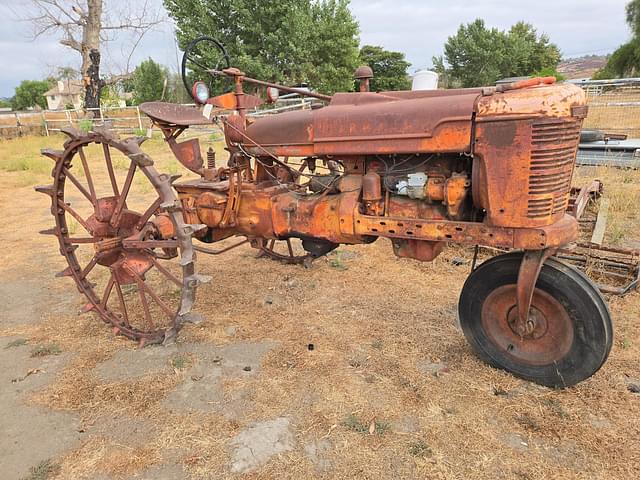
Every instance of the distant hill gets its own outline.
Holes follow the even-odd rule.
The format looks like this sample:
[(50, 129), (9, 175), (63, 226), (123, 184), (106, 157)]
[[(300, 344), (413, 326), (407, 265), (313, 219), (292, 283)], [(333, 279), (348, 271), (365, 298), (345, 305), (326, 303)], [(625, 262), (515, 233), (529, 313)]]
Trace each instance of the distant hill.
[(561, 62), (558, 67), (557, 70), (569, 79), (589, 78), (598, 70), (602, 68), (606, 65), (609, 56), (599, 55), (590, 55), (581, 57), (566, 59)]

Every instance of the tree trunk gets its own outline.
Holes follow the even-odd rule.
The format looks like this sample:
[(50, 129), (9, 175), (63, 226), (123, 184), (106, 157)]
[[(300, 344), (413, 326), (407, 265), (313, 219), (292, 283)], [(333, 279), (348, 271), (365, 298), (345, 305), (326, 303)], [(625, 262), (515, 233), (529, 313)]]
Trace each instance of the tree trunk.
[[(86, 23), (83, 28), (82, 49), (82, 65), (81, 69), (85, 89), (84, 110), (100, 108), (100, 94), (104, 84), (99, 75), (100, 59), (100, 43), (101, 23), (103, 0), (87, 0), (87, 8)], [(96, 110), (89, 110), (89, 113), (95, 114)]]
[(99, 70), (101, 53), (96, 49), (92, 49), (90, 54), (91, 65), (87, 68), (85, 76), (85, 92), (84, 107), (90, 115), (93, 114), (94, 117), (99, 116), (99, 111), (89, 109), (100, 109), (100, 93), (106, 82), (100, 79)]

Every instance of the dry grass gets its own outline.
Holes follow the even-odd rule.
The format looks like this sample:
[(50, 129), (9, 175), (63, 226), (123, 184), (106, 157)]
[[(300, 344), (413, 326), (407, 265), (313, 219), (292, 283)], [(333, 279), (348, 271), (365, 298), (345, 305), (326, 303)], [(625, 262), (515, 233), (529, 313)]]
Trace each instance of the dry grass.
[(584, 185), (591, 179), (600, 179), (604, 184), (604, 196), (610, 200), (609, 211), (605, 241), (610, 244), (624, 246), (633, 246), (640, 249), (640, 237), (638, 233), (640, 229), (640, 216), (637, 211), (640, 204), (640, 172), (633, 170), (624, 170), (608, 166), (590, 167), (585, 166), (577, 169), (574, 178), (574, 185)]
[[(168, 411), (161, 401), (183, 379), (191, 358), (172, 358), (173, 371), (113, 382), (99, 379), (92, 370), (120, 350), (136, 347), (122, 338), (112, 337), (106, 327), (92, 315), (46, 314), (40, 323), (11, 327), (0, 324), (0, 334), (25, 337), (31, 345), (54, 343), (73, 357), (56, 382), (33, 395), (32, 402), (76, 413), (87, 426), (101, 417), (133, 418), (154, 424), (143, 445), (94, 434), (60, 460), (59, 479), (94, 478), (100, 471), (117, 478), (127, 478), (151, 465), (175, 460), (196, 478), (230, 478), (228, 441), (252, 422), (285, 415), (293, 419), (297, 448), (270, 461), (266, 466), (245, 478), (314, 478), (553, 479), (635, 478), (640, 464), (640, 398), (627, 390), (626, 377), (640, 378), (640, 328), (638, 321), (640, 294), (609, 298), (616, 331), (614, 349), (605, 367), (592, 378), (569, 390), (555, 391), (529, 384), (479, 362), (472, 354), (456, 325), (456, 299), (470, 265), (454, 265), (453, 258), (470, 258), (471, 250), (453, 246), (431, 264), (394, 258), (389, 241), (381, 240), (372, 245), (340, 248), (351, 255), (335, 255), (317, 261), (310, 270), (255, 258), (255, 251), (244, 247), (231, 251), (224, 259), (199, 256), (199, 271), (214, 275), (214, 281), (199, 289), (197, 308), (205, 317), (203, 324), (186, 326), (180, 341), (219, 344), (273, 340), (278, 345), (266, 355), (259, 375), (221, 380), (225, 401), (241, 396), (248, 402), (240, 417), (232, 420), (218, 413), (182, 414)], [(20, 199), (18, 206), (5, 212), (16, 231), (2, 231), (2, 240), (11, 250), (0, 268), (6, 282), (25, 272), (44, 281), (64, 266), (51, 239), (33, 233), (48, 226), (47, 202), (21, 185), (21, 171), (0, 176), (0, 201)], [(610, 169), (578, 169), (576, 183), (595, 176), (605, 181), (606, 194), (611, 200), (611, 225), (622, 230), (620, 244), (637, 240), (639, 173)], [(325, 474), (318, 473), (304, 452), (304, 444), (319, 439), (328, 440), (331, 469)], [(64, 278), (50, 285), (61, 296), (83, 304), (70, 280)], [(173, 163), (160, 141), (152, 140), (146, 148), (162, 167)], [(422, 373), (420, 362), (443, 362), (448, 369), (437, 375)], [(24, 148), (0, 141), (0, 163)], [(238, 328), (233, 338), (224, 331), (231, 324)], [(25, 139), (32, 149), (41, 139)], [(48, 139), (47, 146), (59, 145), (58, 139)]]
[(148, 447), (136, 448), (113, 443), (103, 437), (93, 437), (87, 441), (79, 448), (66, 457), (59, 474), (58, 478), (78, 479), (83, 478), (92, 478), (95, 472), (103, 472), (118, 478), (125, 478), (154, 464), (160, 457), (158, 451)]
[(627, 89), (619, 89), (606, 92), (602, 95), (590, 95), (588, 98), (589, 110), (588, 115), (584, 122), (584, 128), (593, 129), (599, 129), (613, 133), (623, 133), (628, 135), (632, 138), (636, 138), (640, 137), (640, 117), (637, 106), (628, 106), (618, 105), (621, 103), (638, 102), (640, 99), (640, 89), (635, 88)]

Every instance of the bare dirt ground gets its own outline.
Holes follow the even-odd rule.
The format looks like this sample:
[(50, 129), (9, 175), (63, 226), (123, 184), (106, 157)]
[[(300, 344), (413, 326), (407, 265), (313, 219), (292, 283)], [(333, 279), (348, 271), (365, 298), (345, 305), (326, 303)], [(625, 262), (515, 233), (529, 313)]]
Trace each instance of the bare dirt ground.
[[(176, 346), (138, 349), (134, 343), (113, 335), (96, 316), (76, 314), (84, 302), (70, 279), (54, 279), (53, 274), (66, 267), (53, 238), (36, 234), (52, 225), (47, 198), (32, 191), (33, 184), (46, 183), (51, 162), (36, 158), (39, 147), (60, 147), (62, 138), (33, 138), (0, 142), (0, 198), (5, 227), (0, 232), (1, 252), (0, 377), (0, 469), (2, 479), (106, 479), (335, 478), (390, 479), (401, 478), (468, 479), (620, 479), (637, 478), (640, 467), (640, 395), (629, 390), (630, 384), (640, 382), (640, 293), (609, 298), (615, 326), (614, 348), (606, 365), (592, 378), (575, 387), (557, 391), (533, 385), (486, 366), (475, 358), (456, 325), (457, 295), (469, 270), (470, 251), (452, 246), (432, 264), (396, 259), (385, 239), (368, 246), (347, 247), (306, 269), (257, 258), (254, 249), (242, 247), (218, 258), (199, 256), (199, 271), (213, 276), (213, 281), (199, 289), (197, 307), (205, 322), (184, 327)], [(602, 169), (578, 170), (577, 183), (594, 176), (604, 179), (614, 216), (607, 234), (609, 241), (622, 245), (637, 242), (640, 173)], [(161, 142), (153, 140), (147, 148), (162, 167), (173, 168)]]

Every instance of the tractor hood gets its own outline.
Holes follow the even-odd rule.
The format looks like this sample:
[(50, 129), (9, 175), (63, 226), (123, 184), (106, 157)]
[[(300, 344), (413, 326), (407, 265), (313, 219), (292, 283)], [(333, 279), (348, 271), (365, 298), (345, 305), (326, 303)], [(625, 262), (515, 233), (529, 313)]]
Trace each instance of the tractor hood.
[(470, 150), (472, 116), (475, 104), (481, 89), (460, 89), (453, 90), (415, 91), (372, 93), (338, 93), (334, 95), (329, 105), (318, 109), (284, 113), (257, 120), (247, 128), (247, 135), (258, 144), (271, 150), (276, 149), (280, 154), (299, 155), (352, 155), (374, 153), (461, 152)]
[[(473, 118), (479, 121), (493, 121), (498, 119), (544, 117), (571, 117), (573, 107), (585, 105), (584, 92), (579, 87), (569, 84), (551, 84), (516, 89), (501, 93), (490, 89), (484, 96), (481, 89), (464, 89), (370, 93), (336, 93), (328, 106), (319, 109), (284, 113), (257, 120), (247, 128), (247, 135), (254, 142), (278, 155), (298, 156), (388, 154), (393, 153), (471, 152)], [(247, 140), (245, 146), (252, 151), (256, 145)]]

